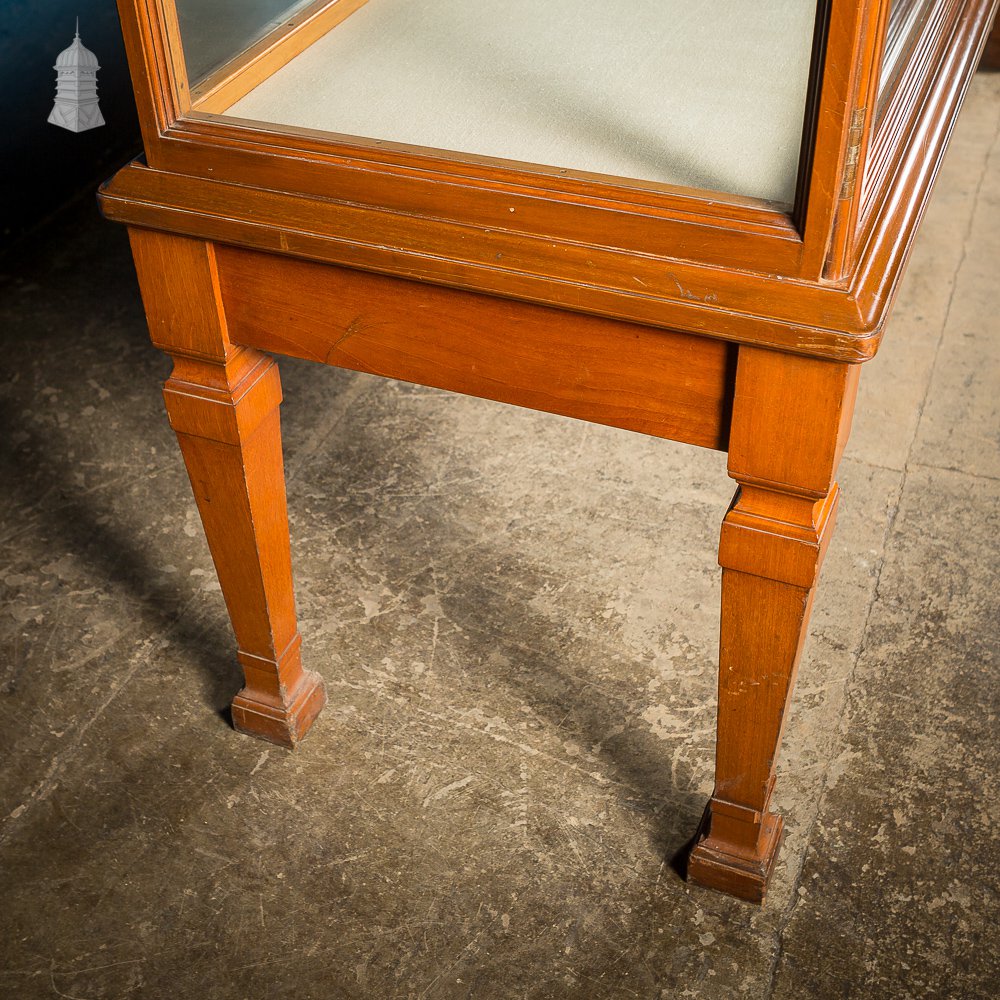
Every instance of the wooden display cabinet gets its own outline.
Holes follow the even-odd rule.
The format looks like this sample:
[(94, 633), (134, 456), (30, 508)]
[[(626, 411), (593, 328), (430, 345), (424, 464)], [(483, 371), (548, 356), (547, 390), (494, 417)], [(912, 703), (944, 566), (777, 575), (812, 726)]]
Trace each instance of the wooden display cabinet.
[(783, 821), (769, 808), (779, 745), (818, 574), (837, 509), (836, 466), (848, 436), (861, 363), (875, 355), (922, 211), (994, 14), (995, 0), (794, 0), (699, 7), (697, 18), (678, 0), (481, 1), (327, 0), (289, 5), (285, 0), (118, 0), (144, 136), (145, 155), (103, 186), (104, 214), (128, 225), (153, 342), (176, 362), (164, 390), (235, 631), (247, 683), (232, 705), (236, 729), (290, 747), (304, 735), (325, 702), (322, 680), (302, 667), (293, 598), (278, 412), (281, 393), (273, 352), (494, 399), (726, 451), (736, 493), (721, 530), (722, 612), (716, 784), (687, 867), (691, 880), (761, 902), (775, 862)]

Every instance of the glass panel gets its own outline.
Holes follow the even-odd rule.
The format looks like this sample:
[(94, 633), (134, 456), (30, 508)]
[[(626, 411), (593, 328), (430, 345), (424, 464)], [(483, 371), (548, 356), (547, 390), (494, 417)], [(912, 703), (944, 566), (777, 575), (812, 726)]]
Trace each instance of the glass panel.
[[(789, 206), (794, 202), (818, 0), (762, 0), (752, 3), (709, 0), (368, 0), (224, 112), (237, 118), (618, 177), (756, 197)], [(209, 51), (191, 32), (209, 34), (214, 45), (226, 27), (226, 8), (239, 9), (224, 46), (199, 59), (202, 68), (245, 42), (249, 10), (272, 6), (261, 0), (254, 3), (177, 0), (190, 13), (181, 20), (186, 45)]]
[(307, 4), (310, 0), (213, 0), (176, 0), (177, 17), (180, 27), (189, 81), (192, 87), (208, 74), (246, 49), (287, 18), (291, 13)]
[(934, 0), (892, 0), (887, 28), (879, 85), (879, 113), (883, 110), (905, 66), (906, 58), (916, 41), (933, 8)]

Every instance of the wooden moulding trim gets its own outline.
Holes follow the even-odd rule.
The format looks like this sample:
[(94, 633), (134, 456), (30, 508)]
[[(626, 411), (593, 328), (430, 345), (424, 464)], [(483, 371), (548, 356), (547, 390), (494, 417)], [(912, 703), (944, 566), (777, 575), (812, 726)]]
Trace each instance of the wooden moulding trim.
[[(859, 43), (862, 58), (857, 68), (850, 108), (848, 142), (842, 150), (843, 167), (834, 204), (835, 210), (830, 248), (823, 265), (823, 276), (832, 281), (841, 281), (851, 266), (855, 245), (861, 191), (871, 137), (884, 37), (891, 4), (890, 0), (868, 0), (871, 13), (863, 22), (863, 33)], [(852, 179), (848, 159), (854, 162)]]
[(236, 446), (247, 440), (281, 402), (281, 390), (276, 366), (271, 358), (265, 356), (248, 372), (240, 384), (230, 393), (184, 382), (174, 377), (169, 378), (163, 391), (171, 397), (169, 418), (172, 429), (179, 434), (205, 438)]
[[(294, 39), (267, 40), (216, 77), (194, 111), (188, 101), (158, 121), (158, 132), (144, 134), (149, 162), (155, 168), (180, 174), (217, 176), (244, 186), (285, 190), (413, 212), (451, 213), (454, 221), (487, 219), (491, 210), (507, 212), (507, 198), (522, 198), (516, 222), (529, 225), (529, 199), (542, 206), (534, 232), (536, 236), (579, 237), (602, 246), (602, 238), (634, 237), (620, 248), (641, 252), (671, 246), (670, 255), (683, 257), (688, 244), (694, 259), (769, 273), (799, 274), (803, 239), (784, 206), (721, 192), (714, 193), (649, 182), (423, 148), (221, 117), (204, 109), (226, 103), (212, 95), (238, 77), (270, 70), (299, 44), (298, 38), (320, 28), (311, 24), (294, 28)], [(142, 28), (157, 28), (162, 0), (118, 0)], [(342, 15), (336, 9), (359, 0), (342, 0), (317, 16), (319, 26), (331, 27)], [(149, 50), (160, 63), (165, 59), (148, 44), (129, 56), (135, 68)], [(665, 231), (654, 219), (674, 222)], [(627, 216), (635, 215), (643, 225), (637, 227)], [(585, 210), (589, 221), (579, 219), (580, 210)]]
[(211, 241), (351, 267), (669, 329), (681, 330), (823, 358), (860, 363), (875, 353), (878, 339), (861, 324), (854, 300), (840, 287), (687, 264), (683, 262), (417, 218), (402, 214), (162, 173), (133, 163), (102, 188), (100, 199), (106, 216), (129, 225), (189, 235)]
[(823, 75), (816, 114), (823, 127), (816, 129), (805, 215), (803, 222), (804, 248), (801, 275), (810, 278), (821, 278), (837, 222), (838, 202), (836, 195), (849, 142), (850, 122), (860, 68), (856, 65), (859, 39), (868, 28), (870, 2), (826, 3), (829, 8)]
[[(156, 0), (118, 0), (119, 13), (130, 69), (143, 142), (146, 149), (156, 148), (161, 139), (161, 133), (188, 107), (183, 66), (177, 63), (176, 45), (170, 42), (170, 27), (161, 20)], [(182, 78), (178, 84), (178, 69)]]
[(508, 163), (501, 167), (491, 160), (457, 174), (458, 164), (408, 154), (383, 163), (389, 143), (379, 143), (377, 149), (337, 148), (326, 134), (270, 127), (270, 133), (255, 134), (222, 118), (203, 122), (197, 114), (165, 132), (164, 140), (148, 151), (150, 166), (166, 172), (216, 178), (240, 186), (271, 190), (408, 214), (425, 219), (513, 232), (536, 237), (689, 260), (764, 273), (796, 274), (802, 251), (802, 239), (787, 214), (756, 204), (730, 204), (701, 192), (652, 192), (565, 177), (552, 185), (537, 175), (520, 174)]
[(719, 818), (722, 822), (713, 824), (713, 810), (716, 801), (713, 797), (703, 816), (688, 863), (688, 879), (693, 882), (756, 904), (763, 903), (775, 867), (783, 829), (783, 821), (780, 815), (766, 813), (762, 816), (758, 847), (759, 854), (749, 856), (741, 852), (740, 848), (727, 841), (713, 836), (713, 830), (736, 818), (721, 813)]
[(325, 686), (320, 676), (312, 672), (303, 672), (296, 688), (289, 696), (288, 706), (261, 701), (256, 690), (244, 689), (237, 695), (232, 704), (232, 718), (234, 727), (238, 732), (274, 743), (292, 750), (301, 742), (326, 703)]
[[(753, 825), (759, 825), (765, 820), (766, 810), (758, 810), (742, 805), (721, 799), (713, 795), (711, 802), (711, 810), (714, 815), (724, 816)], [(770, 790), (765, 797), (765, 802), (770, 800)], [(770, 782), (772, 789), (774, 784), (774, 778)]]
[(816, 16), (811, 63), (808, 81), (795, 191), (795, 201), (790, 214), (796, 229), (800, 234), (804, 232), (811, 186), (811, 176), (815, 163), (814, 156), (822, 103), (822, 87), (824, 80), (825, 60), (830, 28), (830, 0), (819, 0), (816, 5)]
[(819, 508), (815, 527), (788, 524), (747, 512), (738, 507), (731, 509), (724, 520), (720, 538), (719, 563), (723, 568), (782, 582), (808, 590), (814, 586), (833, 532), (839, 500), (839, 489), (835, 483)]
[[(287, 707), (302, 695), (301, 688), (306, 679), (301, 668), (301, 635), (296, 631), (284, 649), (272, 656), (263, 656), (240, 649), (237, 654), (237, 658), (244, 670), (248, 687), (257, 706), (270, 706), (281, 711), (287, 711)], [(290, 690), (285, 682), (289, 678), (293, 683)], [(245, 699), (248, 693), (245, 689), (241, 694)]]
[(939, 37), (935, 50), (935, 67), (910, 112), (908, 127), (898, 132), (893, 169), (887, 170), (879, 191), (869, 193), (869, 202), (862, 223), (861, 252), (849, 285), (867, 328), (878, 331), (888, 315), (920, 220), (926, 206), (953, 129), (985, 43), (998, 0), (971, 0), (961, 6), (950, 31)]
[(785, 494), (794, 497), (816, 501), (823, 499), (828, 493), (822, 490), (787, 484), (783, 482), (749, 475), (741, 472), (735, 472), (731, 473), (741, 484), (758, 488), (779, 494)]
[[(619, 210), (644, 210), (646, 215), (699, 220), (716, 225), (729, 223), (738, 229), (772, 236), (795, 243), (801, 238), (785, 207), (756, 198), (653, 181), (608, 175), (471, 153), (420, 146), (208, 113), (199, 107), (165, 134), (189, 143), (207, 139), (217, 148), (295, 157), (301, 163), (306, 155), (325, 166), (341, 165), (364, 171), (379, 169), (381, 184), (394, 177), (457, 183), (475, 182), (477, 189), (544, 198), (547, 204), (554, 199)], [(296, 193), (339, 196), (339, 189), (327, 182), (298, 188)]]
[[(857, 243), (861, 250), (848, 277), (836, 282), (794, 277), (806, 265), (805, 245), (788, 216), (760, 205), (743, 205), (732, 199), (627, 189), (616, 183), (552, 176), (548, 191), (538, 177), (487, 162), (450, 165), (418, 152), (405, 156), (379, 144), (338, 148), (329, 137), (268, 133), (212, 119), (168, 121), (146, 146), (157, 172), (133, 166), (102, 193), (106, 214), (132, 224), (514, 298), (856, 363), (874, 355), (899, 277), (995, 4), (993, 0), (967, 0), (935, 50), (935, 68), (913, 109), (907, 143), (887, 170), (884, 146), (873, 151), (873, 169), (887, 175), (878, 192), (870, 195)], [(150, 0), (120, 0), (124, 8), (147, 9), (140, 23), (153, 31), (154, 51), (166, 28), (149, 23)], [(148, 42), (133, 38), (130, 55), (143, 66)], [(858, 23), (842, 17), (838, 38)], [(228, 182), (196, 180), (205, 171)], [(184, 112), (164, 106), (157, 116)], [(808, 198), (831, 196), (816, 187)], [(275, 187), (302, 193), (281, 195)]]
[(264, 37), (191, 88), (192, 108), (202, 112), (222, 112), (247, 94), (278, 69), (297, 56), (328, 31), (363, 6), (368, 0), (315, 0), (310, 5), (298, 11)]

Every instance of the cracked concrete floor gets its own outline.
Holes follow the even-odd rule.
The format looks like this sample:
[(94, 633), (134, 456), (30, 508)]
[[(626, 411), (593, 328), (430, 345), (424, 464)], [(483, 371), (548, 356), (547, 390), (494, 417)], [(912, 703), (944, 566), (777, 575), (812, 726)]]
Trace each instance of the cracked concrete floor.
[(711, 787), (719, 574), (714, 560), (720, 519), (732, 492), (722, 455), (493, 404), (306, 364), (283, 362), (285, 443), (299, 605), (307, 664), (325, 675), (332, 703), (295, 756), (233, 734), (219, 713), (238, 686), (225, 611), (157, 388), (169, 366), (148, 344), (123, 231), (78, 209), (5, 264), (0, 293), (6, 377), (3, 384), (0, 726), (0, 994), (12, 997), (412, 998), (493, 997), (996, 997), (999, 985), (997, 800), (988, 790), (1000, 766), (997, 735), (1000, 313), (1000, 76), (975, 80), (879, 357), (865, 369), (855, 431), (841, 470), (843, 510), (826, 564), (784, 747), (776, 798), (789, 830), (766, 909), (683, 884), (667, 861), (691, 836)]

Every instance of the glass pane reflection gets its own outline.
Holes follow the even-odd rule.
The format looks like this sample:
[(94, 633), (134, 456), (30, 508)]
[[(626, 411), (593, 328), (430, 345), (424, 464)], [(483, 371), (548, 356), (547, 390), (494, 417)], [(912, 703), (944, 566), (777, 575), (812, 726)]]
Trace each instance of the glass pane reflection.
[(175, 0), (189, 82), (193, 86), (210, 73), (249, 47), (298, 9), (308, 4), (310, 0), (209, 0)]

